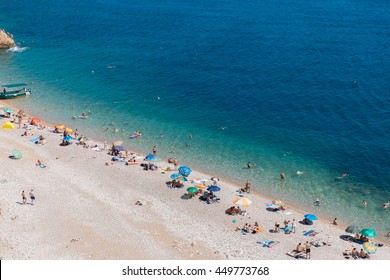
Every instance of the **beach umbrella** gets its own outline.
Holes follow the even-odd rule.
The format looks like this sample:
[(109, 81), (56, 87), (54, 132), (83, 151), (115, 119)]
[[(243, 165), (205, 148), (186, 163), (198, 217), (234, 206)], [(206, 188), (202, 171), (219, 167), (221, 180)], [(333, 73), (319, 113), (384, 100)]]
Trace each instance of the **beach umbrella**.
[(194, 193), (198, 192), (198, 189), (195, 187), (191, 187), (187, 188), (187, 191), (190, 193)]
[(7, 122), (3, 124), (2, 128), (5, 129), (15, 129), (15, 125), (14, 124), (10, 122)]
[(206, 188), (206, 186), (202, 184), (196, 184), (195, 187), (199, 188), (197, 189), (202, 189)]
[(192, 171), (189, 167), (185, 166), (180, 166), (178, 169), (179, 173), (184, 176), (189, 176)]
[(244, 206), (248, 206), (253, 202), (247, 198), (243, 197), (242, 198), (238, 198), (234, 200), (233, 201), (234, 204), (237, 205)]
[(193, 183), (197, 184), (201, 184), (201, 183), (209, 181), (206, 179), (198, 178), (194, 178), (196, 179), (193, 179)]
[(65, 127), (66, 126), (62, 124), (59, 124), (55, 125), (55, 128), (58, 129), (64, 129)]
[(113, 145), (115, 146), (119, 146), (123, 144), (123, 141), (118, 140), (114, 142)]
[(361, 229), (362, 228), (357, 225), (354, 224), (349, 226), (344, 230), (349, 233), (356, 234), (360, 232)]
[(6, 107), (3, 111), (6, 113), (12, 113), (15, 111), (11, 108)]
[(20, 151), (16, 149), (13, 149), (11, 153), (12, 153), (13, 158), (17, 159), (21, 159), (22, 157), (22, 155)]
[(154, 155), (150, 154), (149, 154), (145, 157), (146, 158), (144, 159), (149, 161), (154, 159), (156, 157)]
[(304, 217), (309, 220), (314, 221), (312, 220), (317, 220), (319, 219), (315, 216), (317, 215), (311, 214), (305, 214)]
[(178, 173), (175, 173), (171, 175), (170, 178), (173, 179), (177, 179), (178, 177), (182, 177), (182, 175)]
[(33, 125), (38, 123), (42, 121), (38, 118), (32, 118), (30, 124)]
[(220, 188), (218, 186), (212, 185), (206, 189), (209, 191), (214, 192), (220, 191)]
[(283, 206), (284, 204), (284, 202), (280, 200), (273, 200), (272, 203), (276, 205)]
[(81, 136), (76, 140), (81, 141), (85, 141), (89, 140), (88, 137), (82, 136)]
[(363, 245), (363, 247), (364, 251), (365, 251), (370, 254), (371, 254), (375, 253), (378, 247), (373, 243), (371, 242), (365, 242)]
[(63, 138), (63, 140), (68, 141), (72, 140), (73, 139), (72, 136), (68, 136), (70, 135), (66, 136)]
[(67, 127), (65, 129), (66, 132), (70, 133), (74, 132), (73, 131), (71, 128)]
[(363, 229), (358, 233), (366, 237), (371, 238), (375, 237), (377, 235), (374, 229), (370, 228), (367, 228)]
[(178, 179), (176, 180), (183, 181), (187, 182), (188, 180), (186, 177), (182, 176), (175, 179)]
[(123, 146), (119, 146), (121, 145), (117, 146), (114, 146), (114, 149), (118, 151), (126, 151), (126, 148)]

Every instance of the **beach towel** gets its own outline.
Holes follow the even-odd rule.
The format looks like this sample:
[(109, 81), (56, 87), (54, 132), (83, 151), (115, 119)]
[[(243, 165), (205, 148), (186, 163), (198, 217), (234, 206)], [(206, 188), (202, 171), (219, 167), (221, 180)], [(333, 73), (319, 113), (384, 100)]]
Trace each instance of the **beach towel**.
[(284, 228), (280, 230), (285, 233), (290, 230), (291, 232), (292, 226), (288, 225), (290, 226), (288, 226)]
[(35, 142), (40, 140), (40, 139), (39, 135), (38, 137), (36, 137), (32, 139), (29, 140), (34, 143), (35, 143)]
[(278, 205), (268, 202), (267, 202), (264, 204), (268, 207), (277, 207)]
[(296, 250), (292, 250), (294, 251), (286, 252), (286, 255), (299, 259), (297, 258), (306, 258), (306, 254), (303, 252), (297, 252)]
[(307, 236), (313, 233), (315, 230), (310, 230), (306, 232), (302, 235)]
[(279, 243), (279, 241), (266, 240), (266, 239), (264, 240), (257, 240), (258, 245), (259, 244), (262, 244), (263, 246), (264, 247), (273, 248), (271, 247)]

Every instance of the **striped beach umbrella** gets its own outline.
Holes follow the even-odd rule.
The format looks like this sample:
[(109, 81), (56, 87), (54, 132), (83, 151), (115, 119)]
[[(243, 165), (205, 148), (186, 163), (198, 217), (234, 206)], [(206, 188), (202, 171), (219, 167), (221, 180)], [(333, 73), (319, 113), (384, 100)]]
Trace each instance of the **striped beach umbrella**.
[(248, 206), (253, 202), (247, 198), (243, 197), (242, 198), (238, 198), (234, 200), (233, 199), (233, 203), (236, 205), (243, 206)]
[(370, 254), (372, 254), (376, 252), (377, 248), (377, 247), (374, 243), (370, 242), (366, 242), (363, 245), (363, 247), (364, 251), (365, 251)]

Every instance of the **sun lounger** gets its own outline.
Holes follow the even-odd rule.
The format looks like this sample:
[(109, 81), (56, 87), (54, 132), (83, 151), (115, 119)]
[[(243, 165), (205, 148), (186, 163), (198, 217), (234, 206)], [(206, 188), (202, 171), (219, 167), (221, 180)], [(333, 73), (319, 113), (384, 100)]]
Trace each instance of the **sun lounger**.
[(313, 233), (314, 232), (316, 231), (314, 230), (310, 230), (306, 232), (302, 235), (307, 236)]
[(286, 255), (299, 259), (300, 258), (306, 258), (306, 253), (302, 252), (298, 252), (295, 250), (289, 252), (287, 252)]

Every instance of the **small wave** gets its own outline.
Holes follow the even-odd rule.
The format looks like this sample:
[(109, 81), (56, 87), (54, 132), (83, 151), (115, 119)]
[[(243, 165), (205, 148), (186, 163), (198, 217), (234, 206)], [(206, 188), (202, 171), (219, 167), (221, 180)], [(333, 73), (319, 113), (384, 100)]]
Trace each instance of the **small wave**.
[(12, 47), (7, 50), (7, 52), (22, 52), (28, 49), (27, 47), (23, 47), (15, 46), (16, 47)]

